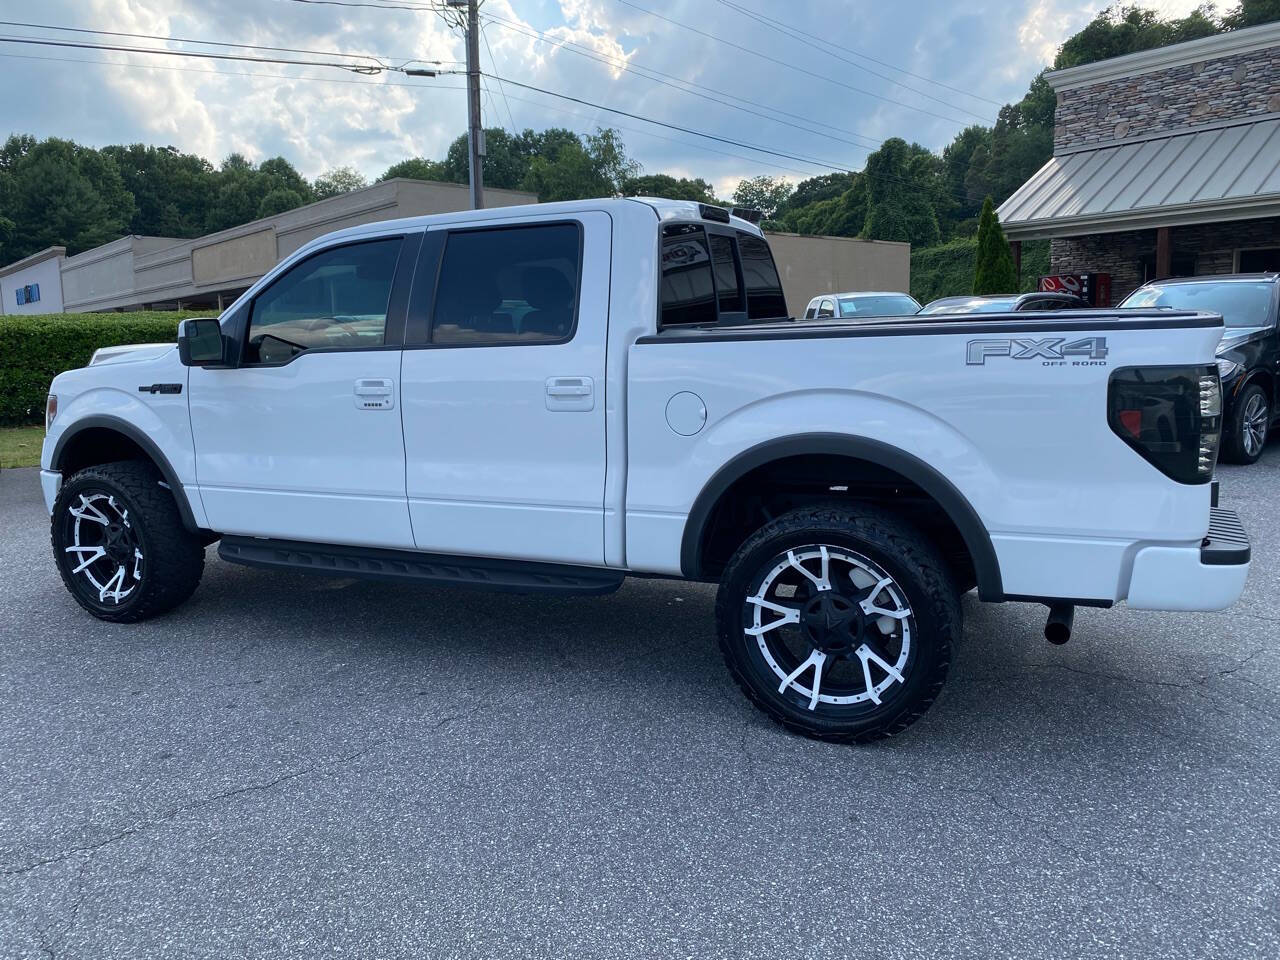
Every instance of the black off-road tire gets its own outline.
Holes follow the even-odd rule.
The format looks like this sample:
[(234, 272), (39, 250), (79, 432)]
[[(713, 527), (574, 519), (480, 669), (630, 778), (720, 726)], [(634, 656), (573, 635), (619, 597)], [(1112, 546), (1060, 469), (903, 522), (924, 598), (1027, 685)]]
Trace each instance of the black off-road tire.
[[(942, 689), (963, 624), (958, 588), (942, 555), (928, 538), (900, 516), (872, 505), (840, 505), (796, 509), (771, 521), (745, 541), (727, 565), (717, 596), (716, 611), (719, 644), (731, 674), (751, 702), (788, 730), (825, 741), (863, 743), (899, 734), (925, 713)], [(914, 619), (915, 658), (904, 680), (883, 696), (882, 703), (809, 709), (795, 697), (779, 693), (777, 675), (771, 672), (755, 641), (744, 633), (748, 592), (761, 582), (762, 572), (789, 550), (819, 544), (853, 551), (873, 561), (901, 587)]]
[[(78, 603), (99, 620), (126, 623), (138, 622), (166, 613), (189, 598), (199, 584), (204, 569), (204, 547), (200, 538), (185, 528), (172, 492), (160, 483), (164, 480), (154, 464), (136, 460), (109, 463), (85, 468), (66, 480), (59, 491), (51, 519), (51, 543), (57, 565), (65, 586)], [(70, 509), (79, 503), (80, 494), (107, 493), (126, 508), (143, 557), (142, 578), (128, 596), (116, 605), (98, 601), (81, 574), (72, 573), (79, 555), (66, 552), (70, 542), (65, 521)]]
[[(1259, 383), (1247, 384), (1236, 399), (1230, 417), (1226, 420), (1221, 452), (1223, 460), (1230, 463), (1247, 465), (1255, 462), (1260, 458), (1270, 431), (1270, 421), (1273, 413), (1265, 389)], [(1263, 433), (1262, 443), (1251, 453), (1246, 446), (1245, 432), (1247, 428), (1245, 418), (1251, 404), (1257, 403), (1256, 398), (1261, 398), (1264, 412)]]

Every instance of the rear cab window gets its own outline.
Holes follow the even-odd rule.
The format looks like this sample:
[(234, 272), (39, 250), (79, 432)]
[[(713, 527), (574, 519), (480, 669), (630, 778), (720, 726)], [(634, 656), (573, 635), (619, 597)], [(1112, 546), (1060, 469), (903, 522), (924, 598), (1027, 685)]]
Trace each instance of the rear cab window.
[(780, 279), (767, 242), (761, 238), (733, 228), (697, 223), (676, 223), (663, 227), (661, 249), (660, 328), (731, 324), (784, 318), (788, 316)]

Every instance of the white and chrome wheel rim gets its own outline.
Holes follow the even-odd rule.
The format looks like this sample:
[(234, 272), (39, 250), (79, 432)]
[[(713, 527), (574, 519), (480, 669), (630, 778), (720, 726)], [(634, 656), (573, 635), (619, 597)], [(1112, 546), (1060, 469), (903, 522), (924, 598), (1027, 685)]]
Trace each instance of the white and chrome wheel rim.
[(1260, 393), (1254, 392), (1247, 401), (1242, 416), (1242, 439), (1246, 453), (1251, 456), (1258, 454), (1265, 443), (1269, 422), (1269, 410), (1265, 397)]
[(78, 493), (76, 500), (68, 506), (63, 518), (68, 571), (86, 597), (105, 607), (120, 606), (141, 585), (144, 574), (144, 557), (138, 532), (131, 522), (128, 508), (113, 495), (105, 492)]
[(904, 684), (912, 663), (915, 619), (902, 586), (870, 558), (846, 548), (819, 544), (790, 549), (771, 560), (747, 597), (743, 609), (744, 641), (755, 648), (777, 681), (777, 692), (813, 712), (820, 707), (878, 707), (894, 687)]

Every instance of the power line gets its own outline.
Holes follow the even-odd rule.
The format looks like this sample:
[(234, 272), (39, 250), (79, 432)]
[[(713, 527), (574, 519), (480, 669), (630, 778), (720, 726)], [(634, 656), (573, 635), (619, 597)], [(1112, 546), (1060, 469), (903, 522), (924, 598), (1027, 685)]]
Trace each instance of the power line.
[(367, 85), (383, 87), (411, 87), (421, 90), (446, 90), (450, 91), (465, 90), (465, 87), (386, 80), (365, 80), (346, 78), (307, 76), (226, 70), (206, 70), (197, 68), (155, 64), (129, 63), (125, 62), (64, 57), (51, 57), (17, 54), (0, 54), (0, 58), (80, 64), (103, 65), (136, 69), (205, 74), (221, 76), (248, 77), (288, 81), (302, 81), (326, 83)]
[[(804, 31), (785, 22), (750, 9), (732, 0), (717, 0), (719, 3), (775, 29), (780, 29), (845, 53), (853, 55), (930, 84), (1000, 107), (1000, 102), (989, 98), (904, 69), (895, 65), (836, 43), (821, 36)], [(847, 59), (843, 55), (832, 54), (836, 58), (874, 75), (907, 89), (928, 96), (921, 91), (869, 70), (857, 63)]]
[(459, 71), (420, 71), (405, 66), (355, 64), (330, 61), (298, 60), (273, 57), (250, 56), (241, 54), (204, 52), (151, 47), (135, 47), (111, 44), (81, 42), (48, 38), (18, 37), (0, 37), (0, 43), (24, 44), (129, 53), (215, 60), (224, 60), (294, 66), (312, 66), (333, 68), (364, 75), (375, 75), (385, 72), (397, 72), (409, 75), (451, 75)]
[[(506, 94), (505, 88), (499, 81), (499, 92), (501, 93), (511, 126), (511, 130), (513, 137), (516, 133), (516, 126)], [(497, 66), (493, 51), (483, 27), (481, 27), (480, 32), (491, 61), (491, 65), (495, 74), (497, 71)]]
[[(736, 43), (725, 38), (655, 12), (628, 0), (616, 0), (620, 3), (673, 25), (718, 42), (766, 61), (771, 62), (811, 77), (842, 87), (848, 90), (952, 123), (967, 123), (953, 117), (947, 116), (857, 87), (836, 79)], [(985, 122), (986, 118), (960, 107), (954, 108)]]
[[(607, 64), (684, 93), (824, 138), (836, 140), (869, 152), (884, 142), (853, 131), (826, 124), (820, 121), (794, 115), (727, 92), (721, 91), (621, 59), (596, 52), (570, 41), (552, 37), (535, 30), (526, 30), (510, 21), (486, 14), (485, 19), (511, 31), (519, 33), (599, 62)], [(704, 90), (792, 118), (787, 120), (677, 85), (684, 84)], [(865, 140), (871, 143), (865, 144), (842, 138), (792, 122), (799, 120)]]
[(221, 60), (244, 61), (285, 65), (329, 67), (362, 74), (370, 75), (394, 68), (327, 61), (306, 61), (252, 56), (228, 53), (208, 53), (196, 51), (184, 51), (146, 47), (131, 47), (118, 45), (98, 44), (46, 38), (0, 37), (0, 43), (9, 43), (98, 50)]
[[(385, 67), (385, 61), (392, 58), (380, 57), (371, 54), (349, 53), (242, 43), (203, 40), (159, 35), (82, 28), (76, 27), (0, 20), (0, 25), (33, 29), (50, 30), (73, 33), (155, 40), (211, 46), (338, 57), (348, 57), (372, 60), (379, 66)], [(431, 61), (438, 64), (444, 61)]]
[[(950, 100), (942, 99), (887, 75), (871, 69), (840, 53), (827, 52), (827, 56), (845, 63), (856, 69), (931, 101), (950, 107), (980, 118), (980, 115), (972, 112)], [(757, 14), (728, 0), (716, 0), (721, 4), (755, 21), (776, 32), (810, 46), (810, 40), (817, 39), (810, 35), (801, 35), (800, 31), (783, 22)], [(841, 49), (829, 41), (819, 40), (830, 47)]]
[(782, 158), (823, 167), (840, 172), (848, 172), (849, 167), (778, 151), (745, 142), (722, 137), (694, 129), (658, 120), (565, 94), (560, 93), (495, 75), (496, 79), (516, 87), (573, 102), (607, 112), (722, 143)]

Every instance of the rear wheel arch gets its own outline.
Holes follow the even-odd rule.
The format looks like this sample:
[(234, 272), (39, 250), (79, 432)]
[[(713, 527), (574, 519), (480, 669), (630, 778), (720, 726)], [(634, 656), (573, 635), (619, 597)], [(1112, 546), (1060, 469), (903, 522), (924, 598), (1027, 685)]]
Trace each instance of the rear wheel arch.
[(184, 527), (192, 533), (203, 533), (198, 524), (176, 472), (158, 445), (136, 426), (120, 418), (104, 415), (94, 415), (83, 418), (65, 430), (57, 441), (51, 459), (51, 469), (58, 471), (66, 478), (84, 468), (105, 463), (132, 460), (146, 460), (155, 466), (168, 486), (176, 504)]
[(906, 479), (936, 504), (958, 534), (971, 561), (981, 600), (998, 601), (1005, 599), (998, 559), (988, 531), (967, 498), (937, 470), (914, 455), (878, 440), (841, 434), (819, 433), (767, 440), (737, 455), (717, 471), (699, 493), (686, 520), (681, 546), (681, 570), (686, 577), (699, 580), (708, 577), (706, 550), (718, 508), (734, 494), (735, 486), (753, 473), (780, 461), (807, 456), (841, 458), (880, 468)]

